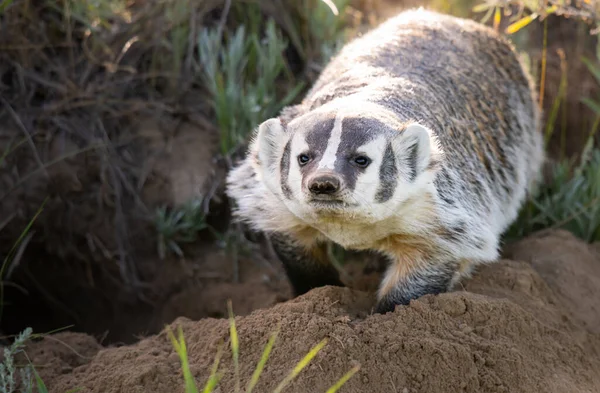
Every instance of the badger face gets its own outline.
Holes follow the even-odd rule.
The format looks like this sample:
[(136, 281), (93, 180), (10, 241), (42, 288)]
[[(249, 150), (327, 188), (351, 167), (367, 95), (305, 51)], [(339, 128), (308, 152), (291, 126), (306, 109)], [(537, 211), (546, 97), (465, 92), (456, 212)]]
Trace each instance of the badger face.
[(312, 224), (335, 221), (361, 223), (375, 223), (396, 214), (397, 205), (418, 194), (427, 183), (422, 177), (431, 159), (432, 139), (428, 129), (416, 123), (406, 124), (399, 123), (391, 113), (364, 107), (363, 110), (316, 110), (295, 119), (287, 125), (282, 124), (279, 119), (269, 119), (260, 125), (255, 144), (259, 175), (269, 190), (278, 196), (292, 213), (306, 222)]

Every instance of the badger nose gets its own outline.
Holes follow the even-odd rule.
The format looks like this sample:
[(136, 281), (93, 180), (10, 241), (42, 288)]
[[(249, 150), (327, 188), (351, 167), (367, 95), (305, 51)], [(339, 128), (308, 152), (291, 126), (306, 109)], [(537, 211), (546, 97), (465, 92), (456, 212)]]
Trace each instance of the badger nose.
[(340, 181), (337, 177), (330, 175), (319, 175), (321, 176), (316, 176), (310, 180), (308, 187), (311, 193), (316, 194), (332, 194), (337, 192), (340, 188)]

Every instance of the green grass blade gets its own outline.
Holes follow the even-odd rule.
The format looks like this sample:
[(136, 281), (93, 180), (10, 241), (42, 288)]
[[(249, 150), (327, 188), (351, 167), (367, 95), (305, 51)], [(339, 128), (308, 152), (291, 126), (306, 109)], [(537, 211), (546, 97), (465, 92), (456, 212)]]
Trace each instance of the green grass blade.
[(239, 366), (239, 344), (237, 331), (236, 327), (235, 320), (232, 308), (232, 304), (231, 300), (228, 300), (227, 304), (229, 316), (231, 345), (232, 352), (234, 364), (235, 380), (235, 391), (236, 393), (240, 391)]
[(203, 391), (203, 393), (212, 393), (220, 380), (220, 376), (219, 374), (215, 374), (210, 376), (205, 387)]
[(482, 24), (485, 24), (490, 18), (493, 14), (494, 12), (494, 8), (489, 8), (486, 13), (481, 19), (479, 22)]
[(217, 373), (218, 368), (223, 351), (223, 345), (221, 341), (218, 347), (217, 354), (216, 354), (211, 373), (203, 391), (203, 393), (212, 393), (215, 388), (220, 380), (221, 375)]
[(198, 389), (196, 385), (195, 381), (189, 367), (189, 362), (186, 345), (181, 326), (178, 326), (178, 334), (179, 338), (176, 338), (171, 329), (167, 325), (167, 334), (172, 344), (179, 356), (182, 369), (184, 377), (185, 385), (185, 393), (198, 393)]
[(31, 361), (27, 355), (26, 353), (25, 356), (26, 357), (29, 364), (30, 369), (33, 373), (35, 378), (38, 393), (48, 393), (48, 390), (45, 384), (37, 372), (37, 371), (31, 362)]
[(63, 327), (57, 328), (44, 333), (35, 333), (30, 336), (33, 338), (41, 338), (45, 336), (51, 335), (65, 330), (69, 329), (75, 326), (75, 325), (71, 324), (73, 325), (67, 325)]
[(486, 2), (487, 3), (482, 3), (478, 4), (473, 7), (472, 8), (472, 12), (477, 13), (481, 13), (481, 12), (489, 10), (492, 6), (493, 5), (489, 4)]
[(22, 145), (27, 142), (27, 138), (24, 138), (14, 146), (11, 146), (11, 143), (9, 143), (2, 155), (0, 157), (0, 165), (1, 165), (8, 155)]
[(14, 0), (4, 0), (0, 2), (0, 14), (1, 14), (12, 4)]
[(585, 97), (581, 99), (581, 101), (597, 114), (600, 114), (600, 104), (599, 104), (595, 101), (589, 98)]
[(23, 240), (27, 235), (30, 229), (37, 218), (43, 210), (44, 206), (48, 199), (47, 196), (42, 203), (42, 204), (34, 216), (29, 222), (23, 231), (4, 259), (0, 268), (0, 321), (2, 320), (4, 299), (4, 286), (2, 281), (4, 276), (4, 273), (11, 259), (13, 254), (17, 249)]
[(279, 106), (278, 110), (283, 107), (289, 105), (298, 95), (304, 88), (306, 84), (304, 82), (300, 82), (283, 97), (279, 105), (277, 106)]
[(595, 140), (594, 135), (600, 123), (600, 114), (594, 122), (592, 130), (583, 148), (581, 154), (580, 162), (577, 166), (574, 171), (574, 176), (581, 176), (588, 164), (592, 156), (592, 152), (594, 147), (594, 142)]
[(567, 88), (568, 84), (566, 68), (566, 61), (563, 54), (560, 56), (561, 64), (561, 77), (559, 85), (558, 93), (555, 98), (552, 104), (546, 126), (544, 143), (547, 145), (551, 138), (554, 133), (554, 127), (556, 120), (558, 117), (561, 105), (564, 106), (566, 99)]
[(81, 153), (105, 146), (105, 144), (93, 144), (87, 147), (71, 152), (67, 153), (45, 163), (43, 167), (33, 170), (26, 175), (20, 178), (16, 183), (12, 185), (10, 189), (0, 196), (0, 202), (1, 202), (16, 189), (44, 170), (46, 170), (50, 167), (68, 158), (73, 157)]
[(580, 59), (592, 74), (598, 83), (600, 83), (600, 67), (592, 62), (591, 60), (584, 56)]
[(2, 278), (5, 270), (11, 255), (12, 255), (31, 228), (33, 224), (37, 218), (41, 213), (49, 197), (46, 197), (36, 213), (21, 233), (19, 237), (15, 243), (12, 247), (3, 261), (3, 265), (0, 269), (0, 281)]
[(276, 330), (271, 336), (269, 340), (266, 345), (262, 355), (252, 376), (247, 388), (246, 393), (251, 393), (253, 389), (257, 384), (261, 374), (268, 359), (273, 346), (275, 342), (280, 330), (280, 325)]
[(321, 342), (314, 346), (304, 358), (296, 365), (292, 371), (277, 387), (273, 393), (280, 393), (308, 364), (318, 353), (326, 344), (328, 340), (325, 337)]
[(34, 367), (33, 370), (35, 376), (37, 388), (39, 393), (48, 393), (48, 390), (45, 384), (35, 369)]
[(197, 393), (198, 391), (197, 387), (189, 366), (189, 359), (187, 353), (187, 348), (181, 326), (178, 330), (181, 352), (181, 357), (185, 362), (184, 376), (186, 389), (186, 393)]
[(350, 370), (331, 387), (325, 392), (327, 393), (334, 393), (338, 391), (352, 376), (360, 370), (360, 366), (356, 366)]

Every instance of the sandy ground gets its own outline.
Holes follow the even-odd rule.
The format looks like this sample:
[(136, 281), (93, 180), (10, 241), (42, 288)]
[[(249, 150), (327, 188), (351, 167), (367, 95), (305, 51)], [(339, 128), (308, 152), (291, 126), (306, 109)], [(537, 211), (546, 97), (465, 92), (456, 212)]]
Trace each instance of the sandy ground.
[[(360, 371), (342, 388), (340, 392), (600, 392), (600, 312), (600, 246), (585, 244), (562, 230), (539, 233), (507, 248), (504, 259), (481, 269), (455, 291), (437, 296), (426, 296), (385, 315), (372, 314), (373, 294), (370, 290), (325, 287), (316, 289), (301, 297), (271, 306), (273, 299), (266, 296), (266, 306), (236, 319), (240, 339), (241, 383), (246, 386), (271, 332), (280, 324), (282, 328), (255, 392), (271, 392), (309, 349), (324, 338), (328, 339), (326, 346), (285, 391), (290, 392), (323, 392), (353, 366), (361, 365)], [(164, 331), (128, 346), (102, 348), (94, 338), (83, 334), (59, 333), (32, 344), (27, 352), (52, 392), (62, 392), (80, 387), (82, 392), (183, 392), (183, 379), (178, 359)], [(228, 321), (221, 318), (177, 318), (171, 327), (182, 326), (187, 341), (192, 373), (201, 385), (205, 382), (220, 340), (228, 341)], [(219, 392), (233, 392), (234, 382), (231, 354), (225, 351), (219, 368), (223, 375)], [(251, 284), (237, 287), (224, 287), (220, 289), (234, 299), (234, 306), (252, 293)], [(211, 296), (198, 294), (198, 301), (206, 302)]]

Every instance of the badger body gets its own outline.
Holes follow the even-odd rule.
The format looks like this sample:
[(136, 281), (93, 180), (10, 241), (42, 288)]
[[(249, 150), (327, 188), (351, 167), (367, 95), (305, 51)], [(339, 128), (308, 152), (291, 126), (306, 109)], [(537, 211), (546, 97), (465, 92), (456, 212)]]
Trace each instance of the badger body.
[(287, 272), (296, 295), (321, 285), (342, 285), (337, 272), (327, 259), (326, 242), (334, 242), (347, 249), (376, 251), (389, 259), (389, 267), (379, 287), (377, 312), (387, 312), (420, 296), (448, 291), (476, 265), (498, 260), (500, 236), (516, 218), (522, 203), (539, 181), (544, 155), (539, 112), (533, 83), (509, 42), (489, 28), (476, 22), (423, 10), (409, 10), (395, 16), (368, 33), (350, 42), (330, 61), (301, 103), (285, 108), (278, 116), (259, 124), (244, 160), (227, 175), (227, 194), (236, 202), (235, 217), (270, 235), (273, 245)]

